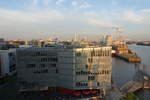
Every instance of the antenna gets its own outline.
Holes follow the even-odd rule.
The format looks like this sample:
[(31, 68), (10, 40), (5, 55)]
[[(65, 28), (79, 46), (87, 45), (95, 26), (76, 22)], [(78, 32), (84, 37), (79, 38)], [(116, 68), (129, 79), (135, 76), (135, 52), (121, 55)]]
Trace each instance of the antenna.
[(119, 26), (115, 26), (117, 27), (111, 27), (116, 30), (116, 34), (115, 41), (123, 41), (123, 38), (121, 34), (122, 34), (122, 30), (123, 28)]

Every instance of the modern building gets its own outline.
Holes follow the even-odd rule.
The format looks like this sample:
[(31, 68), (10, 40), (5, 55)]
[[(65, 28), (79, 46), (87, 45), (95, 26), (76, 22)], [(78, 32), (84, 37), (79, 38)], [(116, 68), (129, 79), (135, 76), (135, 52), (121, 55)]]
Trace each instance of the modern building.
[(92, 94), (97, 92), (100, 90), (105, 90), (110, 88), (111, 86), (112, 64), (111, 51), (111, 47), (105, 46), (107, 47), (98, 47), (76, 48), (69, 48), (51, 47), (45, 48), (47, 47), (37, 48), (21, 48), (17, 50), (17, 67), (18, 77), (22, 82), (28, 84), (25, 86), (37, 86), (41, 87), (45, 86), (52, 87), (59, 87), (60, 91), (66, 93), (74, 95), (80, 95), (82, 91), (83, 94), (88, 94), (90, 90)]
[(105, 38), (105, 43), (107, 46), (111, 46), (113, 41), (112, 35), (106, 35)]
[(16, 49), (10, 49), (8, 50), (0, 50), (0, 76), (1, 78), (7, 75), (11, 75), (10, 76), (16, 73)]

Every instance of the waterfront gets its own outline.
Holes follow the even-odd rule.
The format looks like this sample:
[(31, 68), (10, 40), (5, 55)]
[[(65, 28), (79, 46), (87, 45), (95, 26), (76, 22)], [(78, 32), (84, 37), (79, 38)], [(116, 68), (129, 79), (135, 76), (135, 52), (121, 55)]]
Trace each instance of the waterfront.
[[(117, 58), (113, 58), (113, 81), (115, 85), (115, 86), (120, 87), (124, 84), (128, 82), (130, 79), (131, 81), (134, 75), (137, 70), (137, 66), (135, 66), (135, 65), (124, 61)], [(130, 48), (138, 54), (142, 59), (142, 64), (145, 64), (146, 67), (144, 69), (146, 72), (147, 73), (150, 75), (150, 58), (149, 60), (150, 55), (149, 50), (150, 52), (150, 47), (148, 46), (131, 45), (130, 46), (129, 44), (129, 48)], [(141, 97), (142, 96), (143, 96), (142, 100), (150, 100), (150, 91), (146, 90), (142, 91), (140, 91), (136, 94)]]

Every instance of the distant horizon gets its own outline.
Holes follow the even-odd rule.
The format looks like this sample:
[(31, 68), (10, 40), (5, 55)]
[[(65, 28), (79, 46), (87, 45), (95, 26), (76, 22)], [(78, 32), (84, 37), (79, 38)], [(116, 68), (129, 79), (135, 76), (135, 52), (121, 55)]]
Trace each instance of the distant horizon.
[[(17, 37), (13, 39), (10, 38), (10, 39), (3, 37), (0, 37), (1, 38), (2, 38), (6, 41), (17, 40), (29, 41), (30, 40), (47, 40), (52, 39), (52, 40), (56, 38), (59, 40), (64, 40), (69, 41), (67, 40), (71, 41), (75, 39), (75, 34), (72, 33), (68, 35), (71, 35), (66, 37), (64, 35), (64, 37), (58, 34), (57, 35), (53, 34), (52, 34), (48, 37), (42, 36), (41, 34), (41, 37), (32, 37), (27, 39), (23, 38), (20, 37), (20, 38)], [(112, 35), (114, 39), (116, 37), (113, 35), (117, 35), (115, 34), (100, 34), (102, 35), (94, 34), (96, 35), (92, 34), (85, 35), (85, 33), (83, 34), (84, 33), (79, 34), (81, 33), (77, 33), (78, 37), (77, 35), (77, 40), (80, 41), (84, 39), (86, 41), (99, 41), (103, 39), (105, 35)], [(132, 39), (128, 37), (128, 38), (124, 36), (123, 35), (124, 40), (129, 41), (150, 41), (149, 39), (145, 40), (147, 39), (141, 39), (141, 40), (134, 38), (136, 39)]]
[(114, 34), (115, 30), (111, 27), (119, 26), (123, 27), (123, 36), (132, 40), (138, 40), (145, 41), (150, 40), (150, 8), (149, 3), (150, 5), (150, 0), (17, 0), (19, 1), (13, 0), (2, 0), (0, 3), (0, 37), (10, 40), (14, 40), (19, 38), (23, 40), (30, 40), (36, 38), (41, 38), (46, 39), (50, 37), (57, 37), (61, 39), (72, 39), (76, 31), (80, 36), (84, 37), (85, 36), (89, 37), (89, 40), (97, 40), (104, 34)]

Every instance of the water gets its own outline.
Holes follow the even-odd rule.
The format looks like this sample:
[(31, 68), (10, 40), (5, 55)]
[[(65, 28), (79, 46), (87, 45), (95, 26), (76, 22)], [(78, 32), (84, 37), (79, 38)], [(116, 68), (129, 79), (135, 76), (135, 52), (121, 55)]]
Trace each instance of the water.
[[(113, 74), (112, 76), (114, 84), (118, 87), (120, 87), (126, 83), (130, 80), (132, 80), (132, 79), (134, 75), (137, 70), (137, 67), (135, 65), (124, 61), (116, 58), (113, 58), (113, 71), (112, 69)], [(150, 46), (143, 46), (133, 45), (129, 45), (129, 49), (130, 48), (135, 52), (142, 58), (142, 64), (146, 65), (145, 66), (144, 69), (146, 73), (150, 75)], [(139, 91), (137, 94), (138, 96), (142, 98), (142, 100), (150, 100), (150, 92), (149, 90), (145, 90), (143, 91)]]

